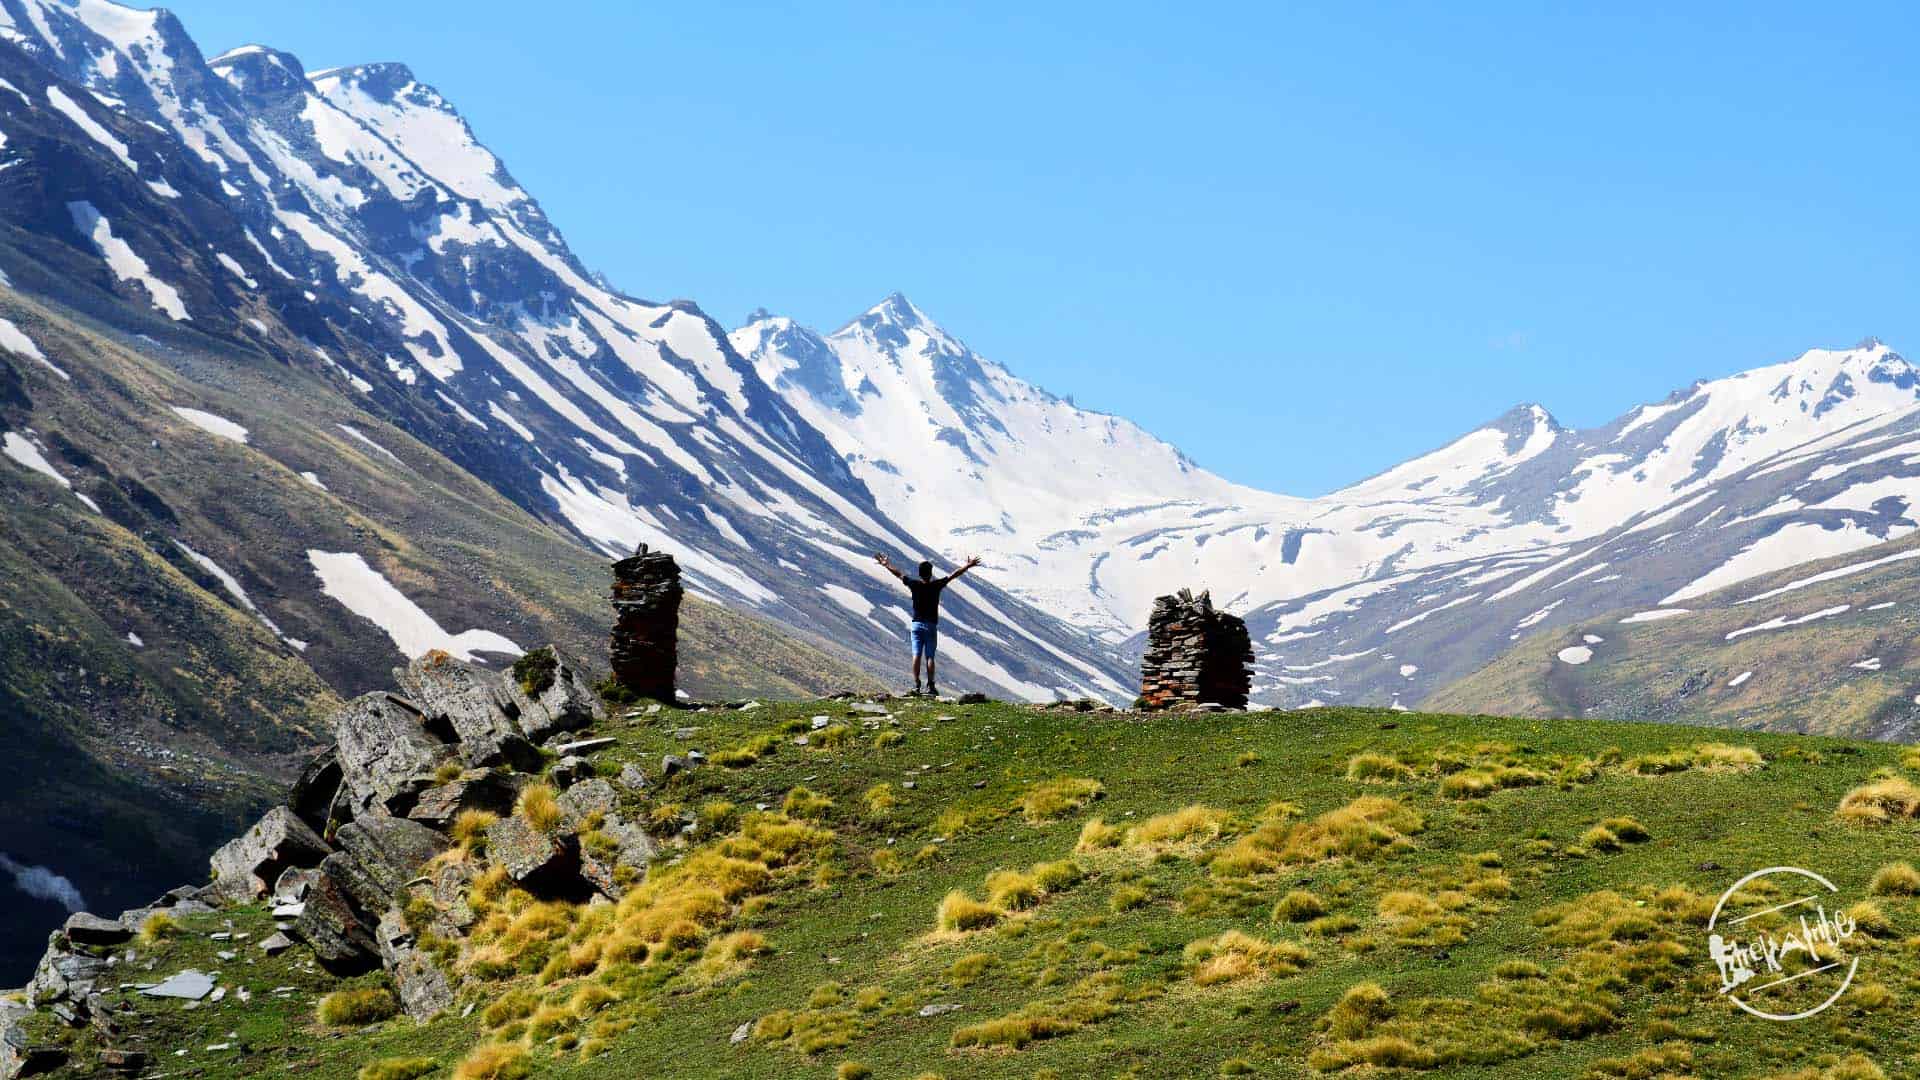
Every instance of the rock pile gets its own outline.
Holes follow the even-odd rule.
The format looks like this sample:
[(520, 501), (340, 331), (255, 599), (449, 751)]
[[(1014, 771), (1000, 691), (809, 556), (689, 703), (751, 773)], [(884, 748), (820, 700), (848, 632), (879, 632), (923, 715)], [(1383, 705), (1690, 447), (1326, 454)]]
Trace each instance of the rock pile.
[(682, 596), (679, 568), (670, 553), (650, 552), (644, 543), (635, 554), (613, 564), (612, 602), (618, 617), (611, 634), (610, 659), (613, 678), (637, 696), (668, 702), (675, 700), (675, 671), (677, 663), (677, 615)]
[[(150, 905), (110, 919), (77, 913), (53, 936), (22, 1001), (0, 1006), (0, 1079), (57, 1066), (64, 1049), (28, 1039), (25, 1018), (51, 1016), (72, 1027), (90, 1026), (108, 1042), (120, 1036), (122, 1021), (107, 994), (121, 986), (136, 934), (156, 911), (181, 916), (266, 899), (281, 931), (248, 947), (272, 956), (304, 941), (320, 965), (342, 975), (385, 967), (408, 1014), (425, 1021), (450, 1007), (456, 983), (418, 941), (422, 934), (455, 941), (473, 924), (466, 893), (484, 866), (477, 858), (435, 858), (456, 845), (448, 833), (459, 815), (472, 809), (499, 815), (486, 836), (489, 859), (535, 895), (618, 898), (656, 856), (656, 844), (638, 822), (622, 817), (616, 785), (598, 777), (587, 756), (613, 742), (570, 735), (605, 719), (604, 709), (577, 666), (550, 645), (538, 688), (531, 692), (517, 679), (432, 652), (395, 672), (407, 695), (375, 691), (348, 702), (330, 721), (336, 741), (305, 767), (284, 804), (271, 808), (252, 828), (213, 853), (211, 884), (173, 890)], [(563, 816), (560, 826), (541, 833), (512, 812), (518, 795), (550, 756), (569, 767), (548, 770)], [(644, 788), (646, 777), (630, 764), (621, 775), (622, 787)], [(198, 972), (194, 999), (224, 993)], [(117, 1048), (101, 1051), (100, 1064), (111, 1067), (108, 1056), (138, 1053)], [(596, 842), (584, 851), (578, 833), (591, 826)]]
[(1196, 598), (1186, 589), (1156, 599), (1149, 621), (1147, 646), (1142, 663), (1141, 705), (1153, 709), (1211, 704), (1234, 709), (1246, 708), (1254, 659), (1249, 633), (1241, 618), (1214, 609), (1208, 592)]

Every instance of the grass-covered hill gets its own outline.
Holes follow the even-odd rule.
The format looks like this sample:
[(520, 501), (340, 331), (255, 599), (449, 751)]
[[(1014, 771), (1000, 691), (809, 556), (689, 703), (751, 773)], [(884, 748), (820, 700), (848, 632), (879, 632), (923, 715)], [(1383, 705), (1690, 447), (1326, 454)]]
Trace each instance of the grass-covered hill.
[[(1920, 760), (1901, 747), (1806, 736), (1718, 733), (1649, 724), (1524, 720), (1341, 709), (1237, 714), (1140, 715), (894, 700), (615, 714), (595, 766), (606, 777), (637, 764), (654, 783), (622, 790), (619, 815), (649, 823), (662, 854), (617, 903), (541, 899), (511, 888), (489, 859), (478, 820), (454, 831), (468, 842), (439, 860), (474, 872), (468, 936), (422, 944), (460, 978), (454, 1007), (426, 1025), (396, 1015), (381, 973), (340, 981), (317, 969), (303, 945), (269, 958), (256, 946), (275, 929), (265, 909), (249, 906), (151, 924), (116, 977), (146, 983), (188, 967), (215, 973), (224, 996), (191, 1008), (125, 993), (121, 1028), (169, 1074), (221, 1077), (1010, 1077), (1430, 1075), (1492, 1077), (1788, 1077), (1810, 1080), (1912, 1075), (1920, 1041), (1920, 873), (1915, 873)], [(1717, 897), (1747, 872), (1785, 863), (1827, 874), (1861, 931), (1844, 948), (1861, 961), (1855, 985), (1831, 1010), (1793, 1024), (1754, 1019), (1720, 998), (1703, 927)], [(562, 828), (542, 786), (518, 803), (533, 827)], [(696, 747), (712, 762), (661, 779), (661, 759)], [(448, 914), (448, 904), (418, 899), (406, 916), (422, 926)], [(73, 1060), (87, 1063), (99, 1036), (81, 1032)], [(1758, 997), (1779, 1005), (1812, 978)], [(1739, 902), (1766, 905), (1769, 889), (1757, 886)], [(586, 823), (583, 849), (606, 842)]]
[(1528, 637), (1495, 661), (1422, 701), (1422, 708), (1497, 712), (1509, 715), (1609, 717), (1908, 741), (1920, 736), (1920, 653), (1912, 647), (1920, 622), (1920, 538), (1909, 538), (1858, 552), (1795, 567), (1662, 607), (1618, 611)]

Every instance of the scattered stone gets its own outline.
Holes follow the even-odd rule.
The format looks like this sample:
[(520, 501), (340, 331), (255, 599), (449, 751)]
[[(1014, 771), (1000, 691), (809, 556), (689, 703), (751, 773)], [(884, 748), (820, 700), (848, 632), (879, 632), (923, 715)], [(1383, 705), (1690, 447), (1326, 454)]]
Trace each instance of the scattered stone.
[(285, 933), (277, 932), (261, 941), (259, 947), (267, 956), (275, 956), (291, 948), (294, 943)]
[(1214, 609), (1208, 592), (1195, 597), (1185, 588), (1177, 593), (1156, 598), (1148, 626), (1148, 642), (1142, 662), (1141, 702), (1146, 708), (1193, 707), (1206, 703), (1221, 709), (1245, 709), (1254, 659), (1250, 636), (1242, 619)]
[(186, 969), (155, 985), (142, 988), (139, 992), (144, 996), (158, 998), (170, 998), (197, 1001), (209, 995), (215, 989), (213, 977), (194, 969)]
[(693, 749), (688, 751), (685, 756), (689, 768), (697, 767), (706, 763), (709, 758), (703, 752), (697, 749)]
[(634, 554), (613, 564), (612, 600), (617, 620), (610, 637), (610, 662), (614, 680), (636, 695), (663, 701), (676, 700), (675, 675), (677, 663), (677, 617), (683, 594), (679, 569), (672, 556), (663, 552), (650, 552), (644, 543)]
[(887, 706), (878, 703), (862, 702), (856, 702), (850, 706), (853, 711), (869, 715), (882, 716), (890, 715), (891, 711)]
[[(227, 995), (227, 987), (217, 987), (208, 1000), (215, 1003), (222, 1001)], [(228, 953), (220, 954), (222, 959), (229, 960), (234, 959), (234, 954)]]
[(271, 912), (272, 917), (279, 919), (296, 919), (305, 913), (306, 904), (302, 901), (274, 906)]
[(609, 737), (595, 737), (561, 744), (553, 749), (562, 756), (590, 754), (602, 749), (615, 745), (616, 739)]
[(219, 848), (210, 859), (213, 876), (213, 888), (220, 898), (236, 902), (245, 902), (265, 895), (287, 868), (316, 866), (331, 850), (325, 841), (288, 806), (276, 806), (271, 809), (246, 833)]
[(618, 785), (631, 792), (645, 791), (649, 786), (649, 782), (643, 771), (636, 764), (627, 764), (621, 770), (617, 778)]
[(750, 1020), (741, 1023), (732, 1033), (729, 1040), (731, 1044), (739, 1044), (746, 1041), (750, 1037), (755, 1022)]
[(822, 715), (816, 715), (810, 719), (811, 730), (820, 730), (826, 728), (831, 722), (829, 717)]
[(937, 1003), (923, 1006), (918, 1011), (918, 1016), (925, 1018), (934, 1017), (957, 1011), (963, 1007), (959, 1003)]
[(116, 1072), (137, 1073), (145, 1069), (148, 1063), (148, 1056), (144, 1051), (118, 1048), (104, 1048), (99, 1051), (96, 1059), (102, 1067)]
[(661, 765), (661, 772), (663, 777), (669, 777), (686, 769), (687, 763), (682, 757), (675, 755), (667, 755), (662, 758)]
[(554, 786), (564, 790), (595, 774), (593, 767), (587, 759), (577, 756), (566, 756), (559, 759), (549, 770), (548, 778)]

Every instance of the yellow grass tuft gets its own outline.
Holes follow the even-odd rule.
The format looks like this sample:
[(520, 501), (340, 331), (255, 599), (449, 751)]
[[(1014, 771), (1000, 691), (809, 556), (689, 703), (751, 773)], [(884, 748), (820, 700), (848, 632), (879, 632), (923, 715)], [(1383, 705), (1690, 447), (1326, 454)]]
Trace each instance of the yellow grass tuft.
[(936, 910), (936, 926), (940, 931), (962, 933), (988, 928), (998, 922), (1006, 914), (1001, 909), (976, 900), (963, 891), (956, 889), (946, 894)]
[(1103, 796), (1105, 788), (1099, 781), (1087, 778), (1060, 777), (1033, 784), (1023, 796), (1020, 805), (1026, 820), (1032, 824), (1042, 824), (1062, 817)]
[(1183, 952), (1193, 983), (1203, 987), (1279, 974), (1294, 974), (1310, 962), (1311, 954), (1305, 948), (1290, 942), (1272, 942), (1233, 929), (1214, 937), (1197, 940), (1188, 944)]
[(320, 999), (317, 1010), (319, 1020), (328, 1027), (360, 1027), (390, 1019), (399, 1012), (399, 1004), (392, 992), (383, 987), (335, 991)]
[(792, 817), (807, 819), (816, 819), (824, 816), (833, 806), (832, 800), (803, 786), (797, 786), (790, 790), (783, 802), (782, 812)]
[(1107, 825), (1101, 817), (1089, 818), (1082, 829), (1076, 847), (1076, 851), (1086, 852), (1116, 847), (1122, 842), (1123, 832), (1119, 827)]
[(435, 1059), (427, 1057), (391, 1057), (372, 1062), (362, 1067), (356, 1074), (356, 1080), (416, 1080), (434, 1071), (438, 1064)]
[(498, 821), (498, 816), (486, 810), (468, 809), (460, 812), (453, 823), (450, 832), (452, 839), (463, 848), (474, 849), (484, 844), (486, 829)]
[(1885, 823), (1895, 818), (1912, 818), (1920, 815), (1920, 788), (1904, 778), (1886, 777), (1858, 786), (1846, 793), (1836, 810), (1835, 816), (1850, 823), (1864, 825)]
[(1398, 783), (1413, 780), (1417, 774), (1411, 766), (1391, 756), (1375, 752), (1364, 752), (1350, 757), (1346, 772), (1347, 779), (1360, 782), (1381, 783)]
[(893, 785), (889, 783), (878, 783), (868, 788), (862, 795), (862, 801), (869, 816), (878, 818), (887, 816), (898, 804), (900, 800)]
[(150, 947), (165, 939), (179, 934), (182, 928), (177, 919), (166, 912), (154, 912), (144, 919), (137, 936), (141, 944)]
[(1131, 847), (1149, 847), (1191, 842), (1202, 843), (1217, 838), (1231, 819), (1228, 812), (1195, 804), (1151, 818), (1126, 830), (1125, 843)]
[(554, 789), (544, 782), (538, 782), (530, 785), (521, 792), (516, 804), (516, 813), (523, 818), (538, 832), (550, 834), (557, 830), (562, 823), (564, 814), (557, 801)]
[(1410, 836), (1424, 829), (1424, 817), (1394, 799), (1365, 795), (1344, 806), (1306, 821), (1268, 820), (1215, 855), (1210, 865), (1215, 877), (1236, 878), (1271, 872), (1284, 865), (1315, 862), (1337, 857), (1370, 858), (1411, 845)]
[(1274, 905), (1272, 916), (1275, 922), (1303, 922), (1319, 917), (1325, 913), (1325, 905), (1321, 898), (1309, 891), (1296, 889), (1289, 892)]
[(990, 873), (985, 881), (989, 904), (1004, 911), (1016, 911), (1031, 907), (1039, 902), (1042, 890), (1036, 878), (1030, 874), (1008, 869), (1001, 869)]
[(519, 1080), (530, 1075), (532, 1070), (526, 1059), (526, 1051), (518, 1045), (502, 1042), (489, 1042), (476, 1047), (456, 1068), (452, 1080)]

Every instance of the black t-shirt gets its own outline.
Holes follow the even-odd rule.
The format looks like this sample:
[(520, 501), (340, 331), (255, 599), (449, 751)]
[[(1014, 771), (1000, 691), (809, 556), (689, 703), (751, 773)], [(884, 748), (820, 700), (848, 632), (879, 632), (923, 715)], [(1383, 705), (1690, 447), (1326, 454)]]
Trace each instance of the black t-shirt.
[(948, 583), (947, 579), (937, 578), (930, 581), (925, 581), (913, 578), (903, 578), (904, 582), (912, 593), (913, 621), (930, 624), (937, 624), (939, 603), (941, 592)]

